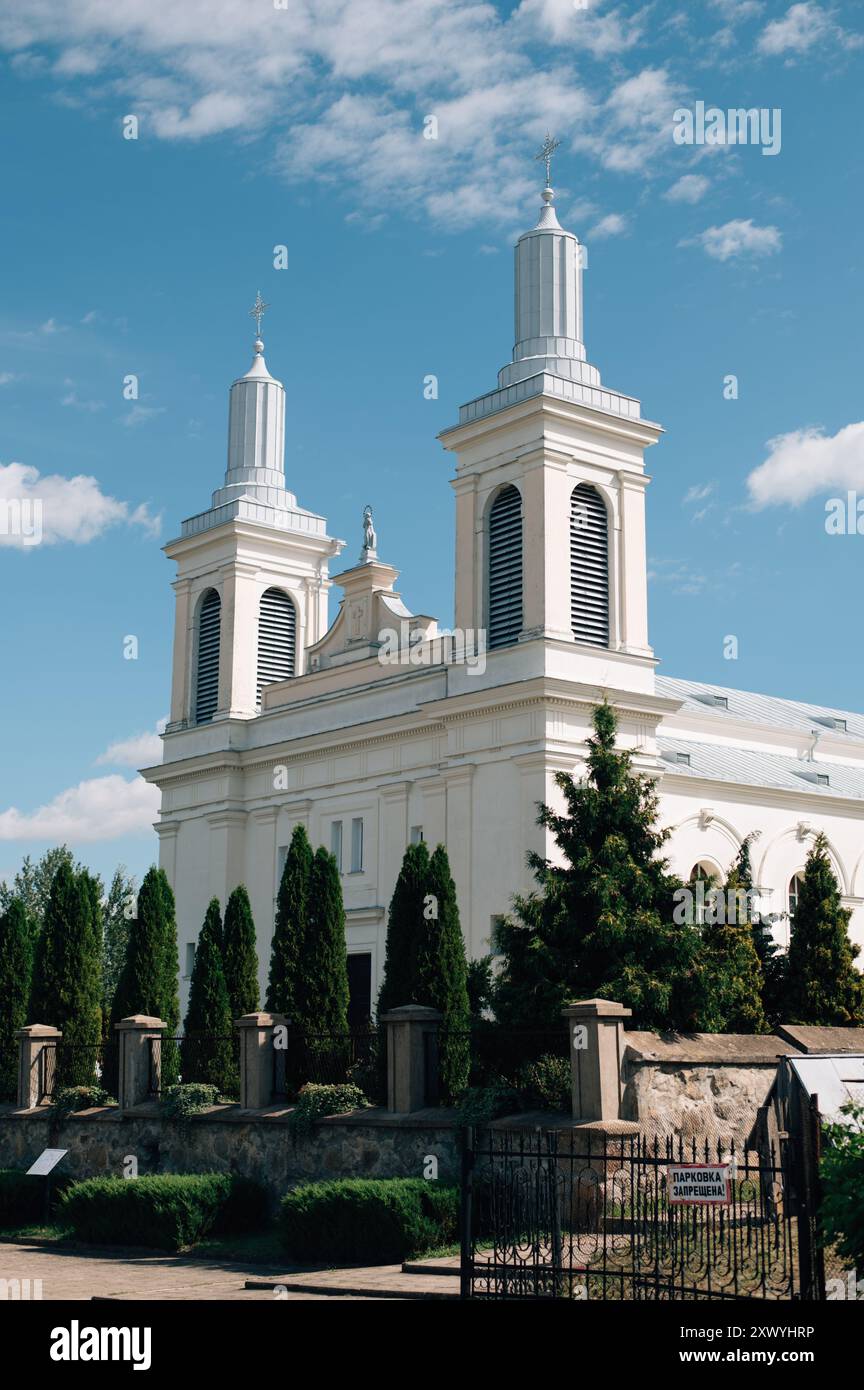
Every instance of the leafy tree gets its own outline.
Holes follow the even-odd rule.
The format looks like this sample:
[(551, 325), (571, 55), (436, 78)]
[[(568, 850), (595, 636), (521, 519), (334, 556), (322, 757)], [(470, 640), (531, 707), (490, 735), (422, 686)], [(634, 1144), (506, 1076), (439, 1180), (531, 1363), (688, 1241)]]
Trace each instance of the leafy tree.
[(792, 920), (786, 971), (784, 1013), (788, 1022), (825, 1026), (855, 1026), (864, 1022), (864, 993), (861, 976), (854, 963), (859, 948), (851, 943), (848, 932), (851, 911), (842, 906), (838, 884), (831, 865), (827, 838), (821, 831), (816, 837), (807, 859), (796, 910)]
[(422, 942), (419, 952), (417, 994), (423, 996), (426, 1003), (442, 1013), (439, 1059), (441, 1087), (444, 1097), (449, 1100), (455, 1100), (467, 1087), (470, 1067), (470, 1041), (467, 1034), (470, 1022), (470, 1007), (467, 984), (467, 962), (457, 903), (456, 892), (445, 847), (439, 843), (429, 862), (424, 903)]
[(471, 1018), (475, 1022), (482, 1019), (492, 1007), (494, 995), (494, 983), (492, 971), (492, 955), (485, 956), (472, 959), (467, 962), (467, 976), (466, 980)]
[(247, 889), (241, 884), (232, 891), (227, 904), (222, 935), (222, 959), (230, 1007), (234, 1020), (259, 1008), (258, 967), (255, 928)]
[(145, 876), (138, 895), (136, 916), (130, 924), (127, 953), (116, 992), (112, 1014), (112, 1026), (127, 1016), (138, 1013), (160, 1017), (167, 1025), (161, 1052), (161, 1080), (163, 1088), (176, 1082), (179, 1069), (179, 1058), (175, 1041), (179, 1026), (179, 969), (174, 896), (164, 871), (153, 866)]
[(130, 926), (135, 910), (136, 880), (129, 876), (124, 865), (120, 865), (115, 872), (102, 906), (103, 930), (103, 955), (102, 972), (103, 1010), (107, 1017), (110, 1013), (127, 950)]
[(0, 883), (0, 913), (7, 909), (14, 897), (23, 903), (34, 943), (41, 932), (50, 895), (51, 886), (57, 870), (61, 864), (66, 864), (70, 869), (75, 867), (72, 852), (65, 845), (47, 850), (35, 863), (26, 855), (11, 885)]
[(826, 1244), (835, 1246), (840, 1257), (851, 1270), (860, 1271), (864, 1266), (864, 1106), (849, 1103), (841, 1109), (845, 1119), (826, 1126), (823, 1132), (825, 1143), (820, 1169), (823, 1191), (820, 1222)]
[(279, 888), (266, 999), (266, 1010), (283, 1014), (293, 1021), (298, 1013), (299, 983), (302, 966), (302, 956), (307, 927), (313, 852), (304, 825), (298, 824), (294, 829)]
[(101, 925), (99, 883), (85, 871), (75, 871), (64, 858), (55, 873), (35, 954), (31, 1006), (32, 1021), (52, 1024), (63, 1032), (56, 1079), (58, 1085), (92, 1085), (96, 1079), (97, 1051), (102, 1032), (101, 991)]
[(198, 940), (190, 986), (189, 1003), (184, 1026), (184, 1039), (181, 1045), (181, 1069), (184, 1083), (196, 1082), (214, 1085), (221, 1093), (236, 1088), (236, 1065), (232, 1034), (232, 1014), (223, 967), (221, 947), (222, 925), (218, 899), (214, 898), (209, 905)]
[(299, 1021), (308, 1032), (324, 1034), (342, 1034), (348, 1031), (348, 1002), (349, 996), (344, 908), (339, 870), (334, 856), (321, 846), (315, 853), (310, 880), (308, 923), (303, 954), (303, 965), (298, 1002)]
[(670, 832), (657, 828), (658, 798), (653, 778), (633, 772), (631, 753), (615, 750), (616, 715), (606, 702), (594, 710), (594, 734), (588, 741), (587, 776), (578, 783), (562, 772), (555, 777), (566, 804), (562, 814), (543, 804), (537, 822), (551, 831), (565, 862), (560, 866), (532, 852), (527, 859), (541, 891), (515, 899), (515, 920), (504, 919), (497, 934), (506, 959), (496, 986), (496, 1013), (501, 1021), (515, 1028), (560, 1029), (560, 1010), (570, 998), (602, 997), (619, 1001), (631, 1008), (643, 1027), (692, 1029), (706, 984), (704, 967), (699, 960), (701, 941), (695, 924), (673, 922), (673, 894), (681, 886), (659, 854)]
[(0, 1012), (0, 1101), (15, 1101), (17, 1092), (18, 1044), (15, 1032), (27, 1024), (32, 972), (32, 943), (30, 926), (24, 904), (18, 899), (12, 898), (0, 915), (0, 998), (2, 1005)]
[(427, 845), (422, 841), (407, 847), (389, 907), (383, 979), (378, 998), (378, 1014), (411, 1003), (429, 1005), (429, 998), (420, 998), (420, 950), (424, 935), (424, 905), (428, 890), (430, 863)]
[(703, 939), (706, 954), (704, 961), (710, 983), (699, 1022), (703, 1031), (757, 1033), (768, 1031), (761, 998), (764, 984), (760, 961), (754, 944), (752, 917), (752, 876), (749, 872), (749, 853), (746, 840), (743, 850), (730, 868), (724, 891), (709, 896)]

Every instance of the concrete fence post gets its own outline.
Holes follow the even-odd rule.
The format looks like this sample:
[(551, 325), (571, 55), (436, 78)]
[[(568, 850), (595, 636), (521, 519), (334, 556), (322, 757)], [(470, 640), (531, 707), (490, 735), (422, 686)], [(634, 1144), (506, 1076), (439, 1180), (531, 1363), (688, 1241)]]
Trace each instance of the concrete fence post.
[(288, 1018), (283, 1015), (264, 1012), (253, 1012), (235, 1020), (234, 1027), (238, 1030), (240, 1043), (240, 1108), (251, 1110), (262, 1109), (272, 1104), (276, 1094), (284, 1090), (285, 1064), (288, 1049), (282, 1045), (287, 1039)]
[(161, 1063), (161, 1042), (168, 1024), (158, 1018), (142, 1015), (132, 1015), (121, 1020), (116, 1026), (119, 1048), (118, 1085), (118, 1101), (121, 1110), (128, 1110), (158, 1095), (158, 1082)]
[(624, 1047), (623, 1020), (631, 1016), (632, 1011), (615, 1002), (602, 999), (575, 1001), (561, 1011), (567, 1020), (570, 1039), (572, 1114), (575, 1121), (615, 1121), (619, 1120), (622, 1095), (621, 1060)]
[(19, 1045), (17, 1104), (20, 1109), (31, 1109), (50, 1100), (52, 1062), (56, 1059), (56, 1046), (62, 1038), (62, 1032), (52, 1026), (33, 1024), (16, 1031)]
[(386, 1026), (387, 1038), (387, 1110), (396, 1113), (410, 1113), (424, 1108), (437, 1099), (437, 1053), (438, 1031), (442, 1016), (437, 1010), (418, 1005), (407, 1005), (390, 1010), (379, 1017)]

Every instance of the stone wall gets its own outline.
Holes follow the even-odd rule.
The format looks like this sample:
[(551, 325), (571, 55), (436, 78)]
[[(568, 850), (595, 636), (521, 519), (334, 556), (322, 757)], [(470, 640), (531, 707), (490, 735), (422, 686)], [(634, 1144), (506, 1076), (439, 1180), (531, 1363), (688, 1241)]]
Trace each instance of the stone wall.
[(702, 1034), (665, 1038), (653, 1033), (631, 1031), (624, 1034), (625, 1046), (622, 1061), (623, 1098), (620, 1118), (639, 1121), (651, 1137), (730, 1143), (734, 1139), (737, 1148), (744, 1145), (773, 1082), (779, 1057), (795, 1049), (782, 1038), (769, 1035)]
[(292, 1186), (307, 1181), (344, 1177), (421, 1177), (427, 1155), (437, 1157), (439, 1180), (458, 1181), (459, 1159), (451, 1112), (439, 1110), (400, 1117), (376, 1110), (320, 1120), (309, 1137), (293, 1139), (285, 1111), (252, 1118), (234, 1106), (217, 1107), (193, 1118), (185, 1130), (160, 1118), (153, 1106), (142, 1106), (122, 1117), (116, 1107), (81, 1112), (56, 1126), (45, 1109), (23, 1113), (6, 1106), (0, 1113), (0, 1168), (26, 1169), (46, 1146), (69, 1149), (56, 1172), (77, 1179), (93, 1176), (123, 1175), (130, 1157), (136, 1159), (138, 1174), (219, 1171), (239, 1172), (266, 1185), (274, 1201)]

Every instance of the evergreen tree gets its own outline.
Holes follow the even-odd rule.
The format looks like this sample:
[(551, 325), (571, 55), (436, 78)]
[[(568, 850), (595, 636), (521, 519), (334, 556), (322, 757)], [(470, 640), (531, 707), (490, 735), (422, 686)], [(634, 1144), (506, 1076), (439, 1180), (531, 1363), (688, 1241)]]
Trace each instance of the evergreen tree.
[(468, 970), (454, 884), (445, 847), (439, 844), (431, 856), (426, 881), (417, 991), (428, 1005), (440, 1011), (442, 1015), (439, 1055), (441, 1089), (445, 1100), (455, 1100), (467, 1086), (470, 1067), (470, 1041), (467, 1034), (470, 1024), (470, 1008), (467, 984)]
[(819, 832), (807, 859), (796, 910), (792, 920), (785, 983), (784, 1016), (787, 1022), (824, 1026), (856, 1026), (864, 1023), (864, 994), (861, 975), (853, 963), (859, 949), (849, 940), (848, 928), (851, 912), (842, 906), (838, 884), (831, 865), (827, 837)]
[(753, 940), (752, 909), (752, 877), (749, 866), (749, 849), (746, 840), (737, 858), (730, 868), (724, 890), (709, 895), (703, 932), (707, 978), (710, 982), (699, 1023), (702, 1031), (717, 1032), (761, 1033), (768, 1030), (762, 1000), (764, 982), (761, 965)]
[(138, 1013), (160, 1017), (167, 1024), (161, 1051), (161, 1080), (163, 1088), (176, 1082), (179, 1069), (179, 1056), (175, 1040), (179, 1026), (179, 971), (174, 896), (163, 870), (151, 866), (144, 878), (138, 896), (136, 916), (130, 924), (127, 953), (114, 999), (111, 1038), (116, 1038), (113, 1026), (123, 1018)]
[(15, 1101), (17, 1093), (18, 1060), (19, 1050), (16, 1032), (27, 1024), (32, 972), (32, 942), (30, 926), (24, 904), (13, 897), (0, 915), (0, 1020), (0, 1101)]
[(516, 920), (504, 920), (497, 935), (506, 958), (496, 986), (496, 1010), (499, 1020), (513, 1027), (560, 1029), (560, 1010), (570, 998), (604, 997), (627, 1005), (643, 1027), (692, 1029), (705, 985), (705, 972), (699, 961), (701, 941), (695, 924), (673, 922), (673, 895), (680, 886), (659, 853), (670, 832), (656, 828), (658, 798), (653, 778), (633, 772), (631, 753), (615, 749), (616, 716), (605, 702), (594, 711), (594, 734), (588, 741), (587, 776), (578, 784), (566, 773), (555, 777), (567, 807), (562, 815), (543, 804), (537, 822), (551, 831), (565, 862), (561, 867), (532, 852), (527, 858), (541, 891), (515, 900)]
[(348, 1001), (349, 997), (344, 910), (340, 874), (334, 856), (321, 846), (314, 856), (310, 881), (308, 921), (303, 954), (303, 971), (300, 982), (298, 1020), (307, 1032), (330, 1035), (348, 1033)]
[(304, 825), (298, 824), (294, 828), (279, 887), (270, 963), (266, 1005), (267, 1011), (284, 1014), (292, 1023), (298, 1015), (298, 992), (308, 915), (313, 853)]
[(135, 912), (136, 881), (128, 875), (124, 864), (116, 869), (102, 906), (103, 926), (103, 952), (102, 975), (103, 1010), (107, 1018), (111, 1013), (115, 994), (127, 951), (130, 924)]
[[(762, 996), (763, 1010), (768, 1024), (773, 1025), (781, 1021), (782, 998), (785, 957), (775, 939), (772, 927), (773, 919), (771, 915), (752, 910), (750, 918), (752, 939), (762, 970)], [(761, 832), (753, 831), (745, 837), (734, 866), (741, 887), (749, 892), (753, 892), (754, 884), (751, 861), (751, 845)]]
[(63, 1037), (58, 1056), (57, 1085), (87, 1085), (95, 1083), (98, 1048), (102, 1034), (101, 989), (101, 923), (98, 882), (85, 871), (76, 872), (64, 859), (56, 871), (35, 953), (31, 1007), (32, 1021), (52, 1024), (61, 1030)]
[(424, 905), (428, 890), (430, 861), (426, 843), (421, 841), (407, 847), (389, 907), (383, 978), (378, 1000), (378, 1015), (406, 1004), (430, 1005), (429, 999), (419, 997), (421, 983), (419, 961), (421, 943), (424, 937)]
[(202, 1082), (216, 1086), (222, 1094), (235, 1089), (237, 1083), (235, 1053), (232, 1035), (232, 1015), (223, 967), (221, 947), (222, 927), (218, 899), (214, 898), (209, 905), (198, 940), (190, 986), (189, 1003), (184, 1026), (184, 1039), (181, 1045), (181, 1072), (184, 1082)]
[(43, 925), (53, 879), (62, 862), (67, 864), (70, 869), (75, 867), (71, 851), (65, 846), (50, 848), (34, 863), (28, 855), (24, 858), (21, 869), (15, 875), (12, 884), (0, 883), (0, 912), (7, 910), (13, 898), (19, 899), (24, 906), (34, 946)]
[(258, 1010), (258, 967), (255, 928), (247, 889), (241, 884), (232, 891), (227, 904), (222, 935), (222, 958), (226, 985), (233, 1019)]

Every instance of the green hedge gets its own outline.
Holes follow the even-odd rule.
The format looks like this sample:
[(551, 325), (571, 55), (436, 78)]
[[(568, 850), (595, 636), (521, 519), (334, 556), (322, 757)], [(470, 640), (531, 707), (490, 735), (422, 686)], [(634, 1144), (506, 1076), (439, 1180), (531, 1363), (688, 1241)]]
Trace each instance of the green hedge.
[(176, 1251), (214, 1233), (236, 1233), (260, 1228), (267, 1220), (267, 1196), (264, 1188), (250, 1180), (227, 1174), (211, 1173), (196, 1175), (156, 1175), (130, 1179), (116, 1177), (88, 1179), (73, 1185), (62, 1197), (57, 1216), (70, 1225), (79, 1240), (96, 1244), (143, 1246)]
[(459, 1189), (423, 1179), (348, 1179), (314, 1183), (298, 1187), (283, 1197), (280, 1212), (280, 1236), (286, 1252), (297, 1261), (316, 1263), (394, 1263), (455, 1240), (458, 1227)]
[(44, 1190), (43, 1181), (36, 1177), (28, 1177), (24, 1172), (16, 1170), (0, 1170), (0, 1229), (9, 1230), (41, 1222), (44, 1214)]

